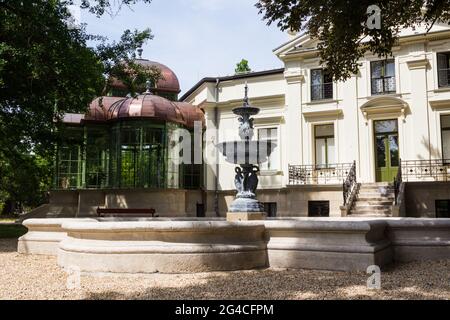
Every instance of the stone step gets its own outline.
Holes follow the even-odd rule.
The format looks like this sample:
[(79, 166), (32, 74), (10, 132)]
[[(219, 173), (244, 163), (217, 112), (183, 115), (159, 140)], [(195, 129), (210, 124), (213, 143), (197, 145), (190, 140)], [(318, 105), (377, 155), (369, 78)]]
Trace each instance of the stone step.
[(394, 190), (384, 189), (359, 189), (359, 193), (370, 193), (387, 194), (394, 194), (395, 192)]
[(359, 190), (363, 192), (384, 192), (382, 193), (390, 192), (394, 192), (395, 190), (394, 188), (374, 187), (367, 187), (365, 188), (360, 188)]
[(384, 214), (389, 215), (391, 214), (391, 210), (389, 209), (363, 209), (357, 208), (359, 209), (352, 209), (350, 212), (353, 214)]
[(355, 200), (358, 201), (372, 203), (379, 204), (380, 202), (384, 204), (392, 203), (394, 201), (394, 197), (375, 197), (361, 198), (359, 197)]
[(362, 193), (358, 193), (358, 199), (372, 199), (376, 198), (389, 199), (394, 199), (395, 195), (390, 193), (389, 194), (375, 193), (369, 193), (366, 192)]
[(351, 211), (350, 215), (353, 217), (384, 217), (382, 218), (387, 217), (391, 217), (391, 216), (390, 212), (389, 214), (373, 214), (365, 213), (367, 214), (362, 213), (364, 214), (358, 213), (360, 214), (356, 213), (352, 213)]
[(389, 205), (376, 205), (360, 203), (356, 202), (354, 205), (353, 209), (356, 210), (390, 210), (391, 206), (391, 204)]
[(367, 187), (365, 186), (371, 187), (375, 186), (379, 187), (383, 187), (388, 186), (393, 187), (393, 184), (388, 182), (380, 182), (376, 183), (365, 183), (361, 184), (361, 187)]

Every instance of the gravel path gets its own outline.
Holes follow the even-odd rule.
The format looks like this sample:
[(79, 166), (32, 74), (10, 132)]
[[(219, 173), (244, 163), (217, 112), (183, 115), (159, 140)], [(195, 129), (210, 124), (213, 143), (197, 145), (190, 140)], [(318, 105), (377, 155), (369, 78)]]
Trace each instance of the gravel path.
[(222, 272), (176, 275), (153, 274), (147, 275), (99, 275), (93, 276), (81, 275), (81, 288), (70, 290), (66, 288), (67, 274), (57, 266), (55, 257), (21, 255), (16, 252), (17, 240), (0, 240), (0, 299), (450, 299), (450, 260), (434, 262), (427, 262), (403, 264), (382, 272), (382, 290), (370, 290), (366, 288), (367, 274), (360, 272), (337, 272), (302, 270), (266, 270), (231, 272)]

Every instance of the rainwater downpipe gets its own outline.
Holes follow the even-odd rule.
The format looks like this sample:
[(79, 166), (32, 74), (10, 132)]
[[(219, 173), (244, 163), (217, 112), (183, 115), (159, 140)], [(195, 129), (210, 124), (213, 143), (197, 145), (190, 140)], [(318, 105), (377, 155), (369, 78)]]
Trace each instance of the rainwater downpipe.
[[(219, 151), (216, 146), (215, 150), (216, 150), (215, 156), (216, 164), (215, 186), (214, 187), (215, 191), (214, 206), (215, 213), (217, 217), (220, 217), (219, 202), (218, 192), (219, 180), (219, 168), (220, 170), (219, 161)], [(216, 133), (215, 141), (216, 139), (216, 144), (218, 144), (219, 128), (218, 129), (219, 122), (218, 105), (217, 107), (219, 100), (219, 89), (220, 79), (216, 77), (215, 92), (215, 97), (214, 118)]]

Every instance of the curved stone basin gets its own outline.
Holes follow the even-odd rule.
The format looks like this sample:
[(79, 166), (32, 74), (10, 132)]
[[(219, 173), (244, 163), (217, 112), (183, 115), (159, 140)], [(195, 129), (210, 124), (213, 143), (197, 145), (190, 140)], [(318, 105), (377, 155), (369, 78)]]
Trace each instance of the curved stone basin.
[(81, 219), (71, 218), (38, 218), (36, 219), (31, 219), (25, 220), (22, 224), (28, 229), (27, 233), (18, 239), (18, 252), (24, 254), (51, 255), (56, 256), (58, 252), (58, 246), (60, 242), (66, 238), (66, 233), (62, 228), (62, 222), (92, 222), (96, 221), (95, 219), (85, 218)]
[(137, 222), (66, 222), (61, 226), (67, 233), (67, 237), (60, 243), (58, 257), (58, 264), (64, 268), (77, 267), (84, 272), (143, 273), (183, 273), (213, 271), (240, 270), (259, 268), (267, 266), (267, 254), (264, 233), (264, 224), (258, 223), (236, 223), (213, 221), (172, 221), (168, 222), (160, 221), (151, 222), (147, 221)]
[(286, 268), (304, 268), (334, 270), (366, 270), (367, 266), (376, 264), (381, 267), (393, 261), (437, 260), (450, 258), (450, 219), (404, 218), (322, 218), (286, 217), (257, 222), (238, 222), (212, 221), (207, 218), (156, 218), (50, 219), (30, 219), (22, 222), (30, 231), (19, 239), (18, 249), (19, 253), (57, 255), (59, 264), (66, 268), (77, 267), (86, 272), (121, 272), (130, 273), (157, 272), (172, 273), (241, 270), (265, 267)]

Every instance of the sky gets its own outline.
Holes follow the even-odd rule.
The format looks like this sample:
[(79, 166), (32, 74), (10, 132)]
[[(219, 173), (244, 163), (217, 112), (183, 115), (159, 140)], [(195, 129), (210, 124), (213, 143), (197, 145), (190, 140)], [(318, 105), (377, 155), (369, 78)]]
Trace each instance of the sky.
[(143, 58), (160, 62), (170, 67), (178, 76), (183, 94), (204, 77), (226, 76), (234, 74), (235, 65), (243, 58), (248, 60), (252, 71), (259, 71), (283, 67), (281, 61), (273, 54), (272, 50), (288, 40), (288, 35), (282, 32), (274, 25), (269, 27), (258, 13), (258, 9), (254, 5), (258, 0), (153, 0), (151, 4), (138, 3), (130, 9), (125, 6), (115, 15), (105, 14), (101, 19), (83, 10), (80, 17), (82, 23), (87, 23), (87, 32), (106, 36), (110, 40), (118, 40), (125, 29), (138, 30), (150, 28), (155, 38), (144, 45)]

